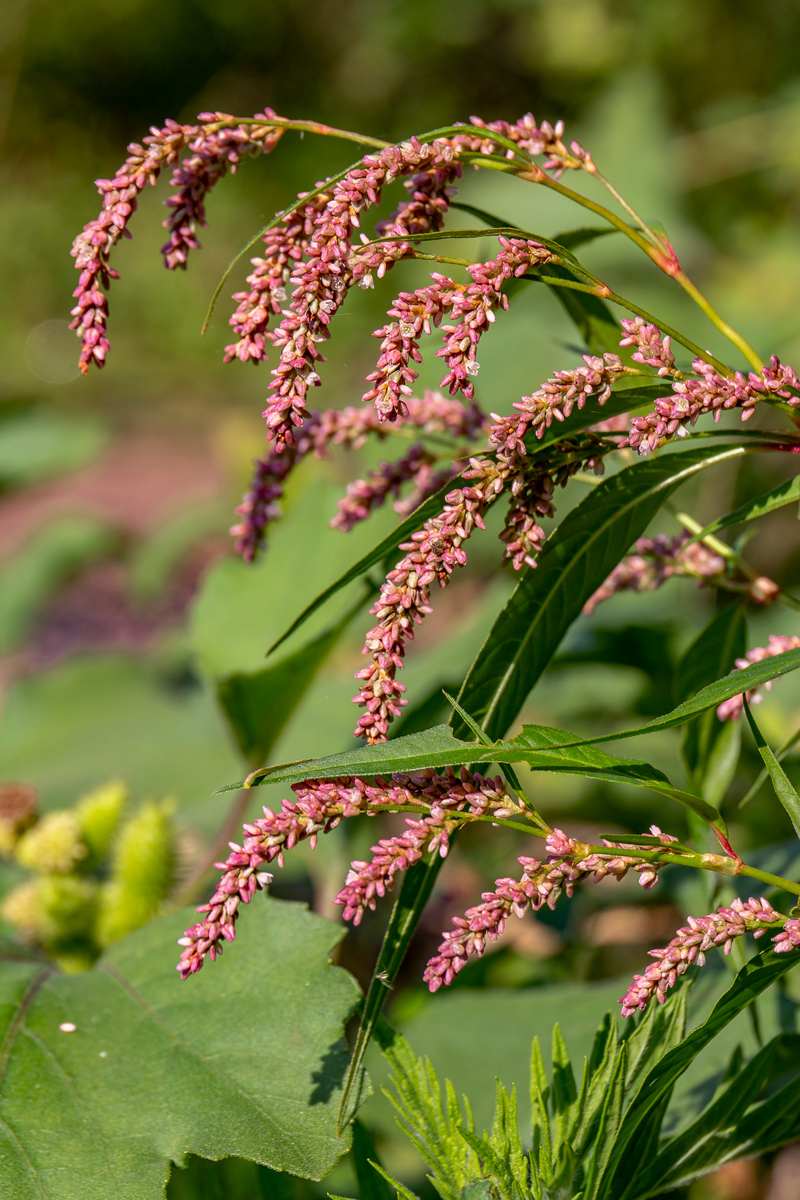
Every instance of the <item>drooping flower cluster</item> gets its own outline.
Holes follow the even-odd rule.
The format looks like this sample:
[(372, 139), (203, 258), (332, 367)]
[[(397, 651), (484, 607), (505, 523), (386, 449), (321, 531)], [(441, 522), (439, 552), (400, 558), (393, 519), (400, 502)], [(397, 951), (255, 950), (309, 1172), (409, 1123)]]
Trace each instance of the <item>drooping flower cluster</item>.
[(109, 345), (106, 332), (108, 315), (107, 289), (111, 280), (120, 276), (109, 264), (109, 255), (122, 236), (131, 237), (128, 226), (144, 187), (155, 184), (162, 170), (175, 163), (188, 146), (190, 154), (176, 169), (172, 182), (179, 190), (165, 202), (172, 211), (164, 224), (171, 236), (162, 250), (167, 267), (184, 266), (188, 250), (196, 245), (196, 226), (205, 223), (203, 202), (208, 191), (227, 170), (233, 171), (244, 156), (271, 151), (284, 131), (268, 123), (275, 115), (269, 108), (255, 117), (253, 124), (243, 125), (225, 114), (201, 114), (196, 125), (183, 125), (171, 120), (162, 128), (153, 127), (141, 146), (135, 142), (128, 147), (129, 155), (112, 179), (99, 179), (96, 184), (103, 199), (101, 215), (87, 224), (75, 240), (71, 252), (80, 275), (70, 327), (76, 330), (82, 345), (79, 368), (85, 374), (92, 363), (102, 368)]
[(411, 394), (411, 385), (418, 373), (409, 364), (423, 361), (418, 345), (421, 333), (430, 334), (432, 326), (438, 326), (448, 312), (459, 322), (443, 327), (447, 335), (444, 347), (435, 353), (446, 360), (448, 370), (440, 385), (454, 394), (460, 390), (468, 400), (473, 398), (474, 387), (470, 380), (480, 368), (476, 360), (477, 345), (483, 333), (496, 318), (494, 310), (499, 307), (508, 308), (508, 301), (501, 289), (508, 280), (554, 259), (552, 252), (537, 242), (499, 237), (501, 251), (494, 260), (469, 266), (467, 270), (474, 282), (462, 286), (440, 273), (432, 273), (432, 284), (410, 293), (402, 292), (387, 313), (394, 321), (376, 331), (374, 336), (382, 338), (381, 352), (376, 368), (366, 379), (373, 386), (361, 399), (373, 403), (382, 420), (394, 420), (403, 413), (405, 396)]
[(735, 939), (750, 931), (755, 938), (760, 938), (771, 928), (782, 926), (781, 932), (773, 939), (777, 951), (786, 951), (800, 946), (800, 920), (787, 920), (763, 898), (732, 901), (730, 906), (719, 907), (714, 913), (697, 918), (689, 916), (687, 926), (681, 927), (666, 948), (648, 951), (655, 960), (642, 975), (637, 975), (622, 1000), (622, 1017), (628, 1017), (641, 1010), (654, 998), (663, 1004), (667, 992), (692, 964), (704, 966), (706, 950), (721, 946), (727, 956)]
[(374, 899), (392, 888), (395, 874), (419, 859), (427, 849), (446, 855), (454, 814), (481, 817), (490, 814), (500, 819), (525, 812), (524, 806), (509, 793), (502, 779), (487, 779), (462, 769), (458, 774), (450, 769), (440, 775), (430, 770), (392, 776), (389, 782), (379, 778), (370, 783), (358, 778), (307, 781), (292, 785), (297, 801), (284, 800), (280, 812), (264, 808), (264, 816), (245, 826), (242, 846), (231, 843), (231, 853), (225, 862), (216, 865), (224, 873), (210, 902), (198, 908), (204, 919), (189, 929), (179, 943), (184, 947), (178, 969), (184, 978), (200, 969), (206, 957), (213, 959), (222, 951), (222, 941), (233, 941), (239, 908), (272, 879), (260, 868), (276, 860), (282, 867), (284, 851), (307, 839), (313, 847), (319, 834), (332, 831), (344, 818), (410, 808), (420, 811), (421, 819), (408, 821), (409, 833), (401, 837), (383, 840), (372, 850), (376, 856), (371, 863), (354, 862), (337, 901), (345, 907), (345, 917), (358, 923), (365, 908), (374, 906)]
[(363, 682), (353, 702), (367, 709), (357, 723), (354, 735), (372, 743), (385, 740), (390, 722), (402, 711), (405, 687), (396, 680), (397, 671), (402, 669), (406, 645), (430, 609), (430, 588), (434, 581), (445, 588), (455, 567), (465, 565), (467, 558), (463, 545), (475, 527), (484, 528), (484, 512), (507, 488), (512, 495), (508, 522), (501, 536), (506, 543), (506, 556), (516, 568), (533, 564), (546, 536), (537, 518), (553, 516), (552, 497), (556, 485), (564, 486), (572, 474), (587, 467), (602, 471), (602, 459), (595, 449), (556, 470), (543, 465), (528, 466), (524, 437), (533, 429), (540, 437), (554, 417), (562, 421), (574, 407), (582, 408), (589, 396), (596, 396), (602, 404), (610, 393), (610, 384), (626, 370), (615, 354), (599, 359), (585, 356), (585, 367), (558, 373), (531, 397), (524, 397), (505, 418), (495, 414), (488, 438), (495, 458), (471, 458), (463, 477), (470, 483), (447, 494), (444, 510), (399, 547), (407, 553), (389, 574), (371, 611), (379, 620), (366, 636), (363, 653), (372, 655), (372, 663), (355, 674)]
[[(375, 269), (381, 276), (393, 262), (414, 252), (409, 243), (402, 241), (374, 244), (359, 251), (351, 244), (363, 211), (379, 202), (383, 187), (405, 176), (418, 175), (421, 169), (437, 173), (449, 180), (461, 172), (452, 146), (443, 138), (426, 145), (415, 139), (365, 157), (360, 166), (331, 188), (331, 199), (315, 219), (315, 227), (306, 249), (306, 258), (295, 265), (290, 280), (293, 292), (287, 311), (272, 340), (281, 356), (270, 386), (274, 394), (264, 414), (269, 437), (279, 451), (292, 444), (296, 429), (308, 415), (306, 404), (307, 389), (320, 383), (316, 367), (323, 358), (317, 346), (329, 337), (329, 326), (352, 284), (367, 280)], [(431, 221), (440, 210), (431, 195)]]
[[(741, 670), (757, 662), (800, 648), (800, 637), (783, 635), (770, 635), (767, 647), (754, 647), (745, 656), (736, 660), (736, 668)], [(763, 684), (749, 690), (745, 693), (731, 697), (720, 704), (717, 709), (719, 720), (738, 719), (743, 710), (744, 698), (750, 704), (759, 704), (763, 697), (763, 691), (770, 691), (774, 682), (770, 680)]]
[[(326, 410), (312, 414), (296, 436), (292, 446), (280, 453), (274, 451), (262, 460), (257, 460), (251, 487), (236, 511), (242, 519), (230, 531), (236, 538), (236, 550), (251, 561), (263, 543), (267, 525), (278, 516), (286, 478), (294, 467), (309, 453), (325, 458), (332, 446), (359, 447), (373, 434), (383, 441), (395, 429), (410, 425), (427, 434), (444, 434), (457, 440), (473, 441), (486, 427), (486, 419), (476, 405), (465, 406), (458, 399), (445, 397), (436, 392), (426, 391), (421, 398), (408, 398), (408, 415), (393, 427), (381, 423), (373, 409), (365, 407)], [(439, 488), (445, 480), (422, 461), (417, 472), (410, 477), (416, 487), (409, 499), (418, 501)]]
[(692, 542), (690, 534), (684, 533), (672, 538), (665, 535), (639, 538), (635, 545), (635, 553), (627, 556), (615, 567), (604, 582), (584, 605), (583, 613), (590, 616), (599, 604), (621, 591), (647, 592), (656, 590), (671, 577), (691, 577), (699, 580), (701, 584), (711, 583), (745, 594), (755, 603), (762, 605), (775, 602), (781, 591), (774, 582), (763, 576), (740, 578), (725, 558), (701, 542)]
[[(631, 869), (638, 873), (640, 885), (650, 890), (656, 882), (661, 865), (641, 858), (641, 848), (603, 839), (609, 853), (595, 851), (556, 829), (546, 838), (547, 858), (544, 862), (526, 856), (518, 859), (523, 868), (522, 879), (503, 878), (496, 882), (494, 891), (483, 893), (481, 903), (468, 910), (464, 917), (453, 918), (454, 931), (446, 932), (437, 954), (429, 961), (423, 978), (432, 992), (451, 983), (473, 954), (482, 955), (488, 941), (497, 941), (510, 915), (523, 916), (529, 905), (534, 912), (546, 905), (553, 909), (562, 892), (571, 897), (577, 884), (591, 878), (598, 882), (609, 875), (621, 880)], [(666, 847), (677, 840), (653, 825), (650, 833)]]
[(276, 225), (266, 231), (262, 238), (265, 248), (264, 256), (251, 259), (254, 269), (247, 278), (250, 290), (235, 293), (233, 297), (239, 303), (229, 322), (237, 335), (237, 341), (225, 347), (224, 361), (238, 360), (255, 363), (267, 360), (266, 343), (274, 335), (268, 330), (269, 318), (282, 312), (287, 299), (287, 287), (293, 267), (305, 254), (318, 217), (330, 199), (330, 192), (323, 191), (308, 200), (304, 193), (299, 196), (300, 204)]
[(694, 425), (701, 415), (713, 413), (715, 421), (719, 421), (722, 412), (734, 408), (741, 408), (743, 422), (751, 417), (757, 404), (766, 399), (780, 399), (794, 409), (800, 407), (800, 381), (794, 368), (782, 365), (777, 356), (772, 356), (769, 366), (758, 372), (751, 372), (746, 376), (740, 371), (730, 378), (717, 374), (713, 366), (699, 358), (694, 360), (692, 368), (701, 378), (673, 382), (671, 395), (656, 400), (653, 412), (642, 417), (631, 417), (631, 431), (619, 446), (632, 446), (643, 457), (674, 436), (684, 436), (687, 426)]
[(632, 356), (634, 361), (656, 368), (659, 376), (671, 375), (675, 373), (675, 359), (670, 347), (671, 340), (669, 336), (662, 338), (660, 331), (654, 324), (646, 322), (641, 316), (630, 319), (622, 319), (621, 324), (626, 336), (620, 341), (620, 347), (636, 346)]
[(404, 484), (411, 480), (418, 480), (423, 468), (429, 468), (437, 458), (420, 443), (413, 445), (406, 455), (392, 463), (384, 462), (365, 479), (359, 479), (348, 485), (345, 497), (338, 502), (338, 512), (331, 522), (331, 526), (347, 533), (357, 522), (367, 518), (374, 509), (383, 505), (389, 495), (397, 496)]
[(589, 397), (595, 398), (601, 406), (610, 397), (612, 384), (626, 373), (626, 369), (618, 355), (607, 353), (601, 357), (584, 355), (584, 366), (572, 370), (558, 371), (529, 396), (525, 396), (513, 404), (514, 413), (505, 417), (492, 413), (495, 423), (490, 433), (490, 441), (501, 452), (507, 454), (525, 454), (524, 439), (531, 430), (540, 439), (554, 421), (562, 422), (572, 413), (573, 408), (582, 409)]

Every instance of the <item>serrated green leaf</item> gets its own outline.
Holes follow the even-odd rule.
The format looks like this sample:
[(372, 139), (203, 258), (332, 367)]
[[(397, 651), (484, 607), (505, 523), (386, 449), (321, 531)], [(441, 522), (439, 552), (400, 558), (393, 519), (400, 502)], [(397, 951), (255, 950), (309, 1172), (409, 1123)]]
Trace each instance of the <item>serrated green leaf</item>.
[(625, 1104), (625, 1085), (627, 1070), (627, 1045), (623, 1043), (617, 1055), (614, 1071), (609, 1084), (595, 1137), (593, 1153), (587, 1168), (584, 1189), (585, 1200), (596, 1200), (601, 1184), (603, 1173), (611, 1157), (617, 1133), (622, 1122)]
[(563, 1142), (567, 1130), (570, 1126), (574, 1117), (573, 1109), (577, 1096), (574, 1074), (567, 1047), (558, 1023), (553, 1028), (552, 1057), (553, 1066), (552, 1075), (552, 1089), (550, 1101), (555, 1123), (555, 1139), (557, 1143)]
[(754, 718), (749, 704), (745, 698), (744, 709), (746, 717), (761, 757), (769, 773), (776, 795), (791, 821), (796, 833), (800, 838), (800, 797), (788, 778), (773, 752), (764, 739)]
[[(743, 455), (742, 446), (712, 450), (695, 448), (640, 462), (601, 482), (584, 501), (571, 510), (545, 544), (536, 569), (527, 569), (480, 651), (457, 699), (494, 738), (505, 732), (586, 601), (603, 582), (662, 505), (681, 483), (704, 469)], [(463, 735), (460, 721), (453, 721), (455, 731)]]
[(481, 1161), (484, 1169), (489, 1171), (506, 1191), (507, 1196), (511, 1194), (513, 1185), (513, 1180), (506, 1164), (501, 1160), (487, 1140), (483, 1139), (467, 1128), (460, 1126), (458, 1131), (463, 1138)]
[(264, 897), (247, 912), (248, 945), (228, 947), (223, 971), (213, 966), (183, 984), (175, 972), (176, 938), (195, 915), (188, 909), (157, 920), (117, 943), (91, 971), (64, 976), (45, 961), (7, 950), (0, 964), (4, 1046), (0, 1100), (0, 1194), (20, 1200), (105, 1200), (111, 1194), (123, 1200), (159, 1200), (172, 1162), (180, 1164), (188, 1153), (214, 1159), (235, 1155), (319, 1180), (349, 1147), (349, 1136), (336, 1136), (336, 1112), (347, 1056), (342, 1027), (356, 1001), (356, 984), (342, 969), (330, 966), (329, 953), (342, 932), (299, 905)]

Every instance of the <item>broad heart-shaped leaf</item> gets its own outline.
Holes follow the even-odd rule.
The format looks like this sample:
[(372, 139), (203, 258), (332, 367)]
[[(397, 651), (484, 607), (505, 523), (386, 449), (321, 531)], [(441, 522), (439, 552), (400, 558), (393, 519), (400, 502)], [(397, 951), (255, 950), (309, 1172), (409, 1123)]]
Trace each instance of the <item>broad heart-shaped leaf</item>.
[(700, 541), (727, 527), (756, 519), (786, 505), (800, 500), (800, 474), (774, 488), (750, 500), (724, 516), (714, 521), (693, 537), (690, 541)]
[[(568, 514), (548, 540), (535, 569), (527, 569), (476, 658), (457, 699), (493, 738), (503, 735), (553, 655), (562, 638), (587, 601), (645, 529), (661, 505), (688, 478), (700, 471), (744, 454), (740, 446), (719, 449), (693, 448), (639, 462), (602, 482)], [(459, 719), (452, 721), (457, 733), (464, 733)]]
[(708, 1018), (656, 1064), (644, 1080), (639, 1091), (625, 1115), (608, 1164), (603, 1174), (596, 1196), (598, 1200), (615, 1200), (627, 1193), (626, 1155), (628, 1148), (640, 1134), (653, 1113), (700, 1052), (713, 1039), (762, 992), (800, 961), (797, 953), (779, 954), (769, 950), (757, 955), (740, 970), (731, 986), (717, 1002)]
[[(315, 597), (271, 646), (267, 655), (272, 653), (303, 625), (311, 615), (342, 589), (393, 553), (431, 518), (442, 512), (446, 495), (452, 490), (466, 484), (462, 475), (446, 483), (338, 578)], [(580, 410), (576, 408), (563, 422), (554, 421), (539, 440), (532, 434), (526, 442), (530, 454), (539, 453), (602, 420), (645, 404), (652, 404), (664, 391), (663, 385), (642, 383), (629, 386), (625, 378), (603, 406), (591, 397)]]
[(336, 1112), (348, 1056), (342, 1028), (358, 997), (351, 976), (330, 964), (329, 953), (342, 931), (299, 905), (259, 896), (246, 913), (247, 942), (226, 947), (225, 961), (182, 983), (175, 970), (176, 939), (195, 914), (187, 909), (156, 920), (114, 946), (90, 972), (64, 976), (46, 962), (7, 950), (0, 961), (0, 990), (3, 1033), (0, 1096), (0, 1195), (18, 1200), (159, 1200), (172, 1162), (180, 1164), (188, 1153), (214, 1159), (232, 1155), (319, 1180), (349, 1147), (349, 1136), (336, 1136)]

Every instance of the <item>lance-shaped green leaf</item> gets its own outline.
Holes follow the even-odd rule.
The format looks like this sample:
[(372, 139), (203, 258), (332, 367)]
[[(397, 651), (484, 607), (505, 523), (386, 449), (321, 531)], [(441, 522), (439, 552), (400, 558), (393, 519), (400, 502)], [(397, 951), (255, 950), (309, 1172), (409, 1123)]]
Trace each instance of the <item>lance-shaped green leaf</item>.
[(291, 783), (313, 778), (370, 777), (406, 773), (429, 767), (468, 766), (478, 767), (482, 764), (525, 763), (531, 770), (587, 777), (596, 780), (644, 787), (684, 805), (724, 831), (724, 824), (717, 809), (696, 796), (674, 787), (665, 774), (647, 762), (616, 757), (594, 748), (580, 745), (564, 749), (571, 736), (568, 731), (527, 725), (513, 741), (479, 744), (457, 740), (448, 726), (442, 726), (382, 743), (361, 746), (339, 754), (256, 770), (244, 782), (230, 785), (220, 791), (258, 786), (263, 783)]
[(798, 962), (798, 954), (778, 954), (770, 950), (757, 955), (740, 970), (731, 986), (717, 1002), (708, 1018), (655, 1065), (643, 1081), (641, 1087), (626, 1113), (596, 1195), (596, 1200), (616, 1200), (624, 1192), (626, 1184), (625, 1157), (629, 1146), (678, 1079), (684, 1073), (704, 1047), (714, 1038), (759, 995)]
[(195, 914), (189, 909), (156, 920), (118, 943), (90, 970), (76, 975), (61, 975), (48, 961), (8, 947), (0, 958), (2, 1037), (0, 1108), (0, 1194), (20, 1200), (106, 1200), (160, 1200), (172, 1162), (181, 1165), (187, 1153), (213, 1159), (235, 1155), (308, 1178), (321, 1179), (349, 1146), (349, 1136), (337, 1137), (336, 1114), (348, 1054), (342, 1030), (358, 993), (351, 976), (330, 964), (329, 953), (342, 931), (298, 905), (264, 897), (248, 913), (248, 946), (226, 948), (225, 965), (182, 983), (175, 970), (176, 939)]
[(761, 661), (743, 669), (738, 669), (724, 678), (714, 682), (666, 714), (634, 729), (582, 740), (568, 745), (573, 746), (583, 746), (632, 737), (645, 733), (659, 732), (682, 724), (710, 708), (714, 708), (727, 699), (747, 692), (800, 667), (800, 650), (793, 650)]
[[(734, 1071), (720, 1093), (695, 1122), (663, 1145), (661, 1152), (640, 1163), (626, 1194), (636, 1198), (650, 1194), (659, 1194), (724, 1162), (754, 1153), (753, 1138), (759, 1115), (756, 1102), (766, 1086), (800, 1065), (800, 1038), (796, 1035), (779, 1035), (768, 1043), (745, 1065)], [(797, 1114), (800, 1100), (795, 1079), (781, 1099), (789, 1102), (789, 1110)], [(771, 1094), (764, 1107), (772, 1109), (773, 1117), (779, 1118), (784, 1106)], [(797, 1132), (787, 1122), (786, 1140), (792, 1140), (790, 1130)], [(773, 1126), (772, 1137), (778, 1131)], [(789, 1098), (795, 1092), (794, 1102)]]
[(769, 773), (775, 792), (791, 821), (796, 833), (800, 838), (800, 797), (779, 762), (775, 754), (766, 742), (753, 716), (750, 706), (745, 697), (744, 708), (747, 719), (761, 757)]
[(776, 487), (748, 501), (729, 513), (711, 523), (689, 540), (693, 541), (701, 541), (727, 527), (756, 519), (789, 504), (800, 500), (800, 474), (786, 481)]
[[(682, 483), (707, 467), (724, 463), (745, 453), (743, 446), (718, 449), (692, 448), (640, 462), (603, 481), (567, 515), (545, 544), (536, 569), (527, 569), (473, 664), (459, 696), (459, 701), (493, 737), (502, 736), (552, 657), (570, 625), (581, 612), (585, 603), (640, 535), (661, 506)], [(458, 719), (453, 724), (457, 733), (464, 732)]]
[[(713, 709), (709, 709), (688, 724), (683, 738), (682, 753), (693, 790), (717, 807), (721, 805), (737, 769), (741, 743), (741, 727), (739, 722), (719, 722)], [(746, 650), (746, 622), (743, 604), (732, 603), (716, 613), (685, 653), (678, 667), (676, 693), (678, 699), (684, 699), (730, 671)], [(706, 832), (701, 827), (693, 828), (690, 822), (690, 830), (700, 848), (705, 849)]]
[[(337, 579), (321, 592), (297, 617), (266, 653), (271, 654), (306, 622), (310, 616), (341, 590), (392, 554), (430, 519), (443, 511), (446, 494), (467, 483), (461, 475), (445, 484)], [(538, 440), (532, 433), (526, 443), (531, 454), (539, 454), (599, 421), (645, 404), (650, 404), (664, 392), (660, 385), (644, 384), (628, 387), (626, 379), (604, 404), (600, 405), (595, 398), (590, 398), (582, 409), (574, 409), (571, 415), (562, 422), (554, 422)]]

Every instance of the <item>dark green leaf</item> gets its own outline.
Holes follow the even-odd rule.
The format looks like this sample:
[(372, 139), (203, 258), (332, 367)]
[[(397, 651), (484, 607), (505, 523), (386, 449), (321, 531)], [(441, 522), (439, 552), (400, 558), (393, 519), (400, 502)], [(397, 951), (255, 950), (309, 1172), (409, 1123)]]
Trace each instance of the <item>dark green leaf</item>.
[(620, 1191), (614, 1177), (618, 1169), (624, 1173), (624, 1161), (628, 1145), (648, 1120), (651, 1114), (704, 1047), (710, 1042), (763, 991), (799, 961), (796, 953), (777, 954), (773, 951), (766, 951), (752, 958), (740, 971), (731, 986), (717, 1002), (708, 1018), (655, 1065), (644, 1080), (638, 1093), (625, 1115), (611, 1157), (605, 1170), (597, 1194), (597, 1200), (615, 1200)]
[(800, 668), (800, 650), (794, 650), (761, 661), (731, 674), (704, 688), (698, 693), (663, 716), (634, 729), (583, 740), (573, 744), (581, 746), (631, 737), (644, 733), (657, 732), (679, 725), (710, 708), (715, 708), (723, 701)]
[[(379, 956), (362, 1006), (360, 1023), (345, 1082), (339, 1110), (339, 1128), (345, 1128), (359, 1102), (363, 1060), (376, 1023), (393, 984), (444, 860), (436, 853), (428, 860), (422, 860), (412, 865), (405, 875), (387, 927)], [(451, 844), (458, 831), (451, 835)]]
[(352, 1126), (352, 1154), (358, 1180), (359, 1200), (394, 1200), (393, 1189), (374, 1164), (380, 1165), (373, 1137), (360, 1120), (356, 1119)]
[[(715, 614), (686, 652), (678, 667), (676, 692), (678, 699), (683, 700), (724, 676), (734, 668), (736, 659), (744, 654), (746, 647), (746, 622), (743, 605), (731, 604)], [(706, 776), (711, 752), (723, 729), (714, 712), (709, 710), (687, 726), (682, 749), (687, 770), (697, 789), (705, 795)]]
[(217, 690), (219, 702), (230, 724), (243, 755), (252, 766), (267, 757), (306, 693), (318, 671), (339, 640), (356, 611), (362, 606), (359, 602), (358, 608), (346, 614), (342, 621), (278, 662), (253, 673), (236, 673), (217, 679)]
[(596, 1200), (602, 1183), (602, 1177), (613, 1152), (615, 1140), (621, 1124), (625, 1107), (625, 1084), (627, 1069), (627, 1045), (623, 1043), (617, 1056), (614, 1071), (610, 1081), (595, 1138), (593, 1152), (586, 1173), (584, 1192), (585, 1200)]
[[(737, 447), (719, 450), (693, 449), (639, 462), (602, 482), (568, 514), (547, 541), (536, 569), (527, 569), (510, 600), (498, 618), (471, 669), (458, 698), (461, 704), (495, 737), (504, 734), (582, 607), (644, 530), (661, 505), (687, 479), (703, 469), (742, 455), (744, 449)], [(457, 719), (452, 723), (458, 733), (463, 728)]]
[(196, 915), (189, 909), (158, 919), (115, 945), (90, 972), (64, 976), (42, 961), (7, 952), (0, 964), (3, 1021), (2, 1094), (0, 1098), (0, 1192), (17, 1200), (95, 1200), (159, 1200), (172, 1162), (180, 1165), (188, 1153), (214, 1159), (234, 1155), (319, 1180), (348, 1148), (349, 1137), (336, 1137), (336, 1113), (347, 1056), (342, 1027), (356, 1000), (356, 987), (347, 973), (330, 965), (329, 953), (342, 931), (298, 905), (260, 897), (246, 914), (248, 945), (227, 947), (223, 969), (210, 963), (201, 975), (182, 984), (175, 971), (176, 937)]
[(743, 504), (724, 516), (714, 521), (693, 537), (690, 541), (701, 541), (727, 527), (755, 519), (793, 502), (800, 500), (800, 474), (793, 478)]
[(800, 836), (800, 798), (777, 759), (775, 754), (765, 741), (752, 714), (750, 706), (745, 698), (744, 708), (748, 723), (753, 734), (760, 755), (769, 773), (776, 794), (791, 821), (796, 833)]
[(482, 745), (456, 739), (448, 726), (438, 726), (419, 733), (321, 758), (260, 769), (252, 773), (244, 783), (232, 784), (220, 791), (237, 790), (244, 786), (254, 787), (264, 783), (291, 783), (310, 778), (369, 777), (411, 772), (422, 768), (487, 764), (501, 762), (524, 763), (532, 770), (569, 774), (645, 787), (669, 797), (701, 814), (705, 820), (720, 823), (719, 812), (700, 798), (675, 788), (663, 773), (646, 762), (619, 758), (580, 744), (574, 749), (562, 749), (562, 743), (568, 743), (571, 736), (567, 731), (527, 725), (514, 741)]

